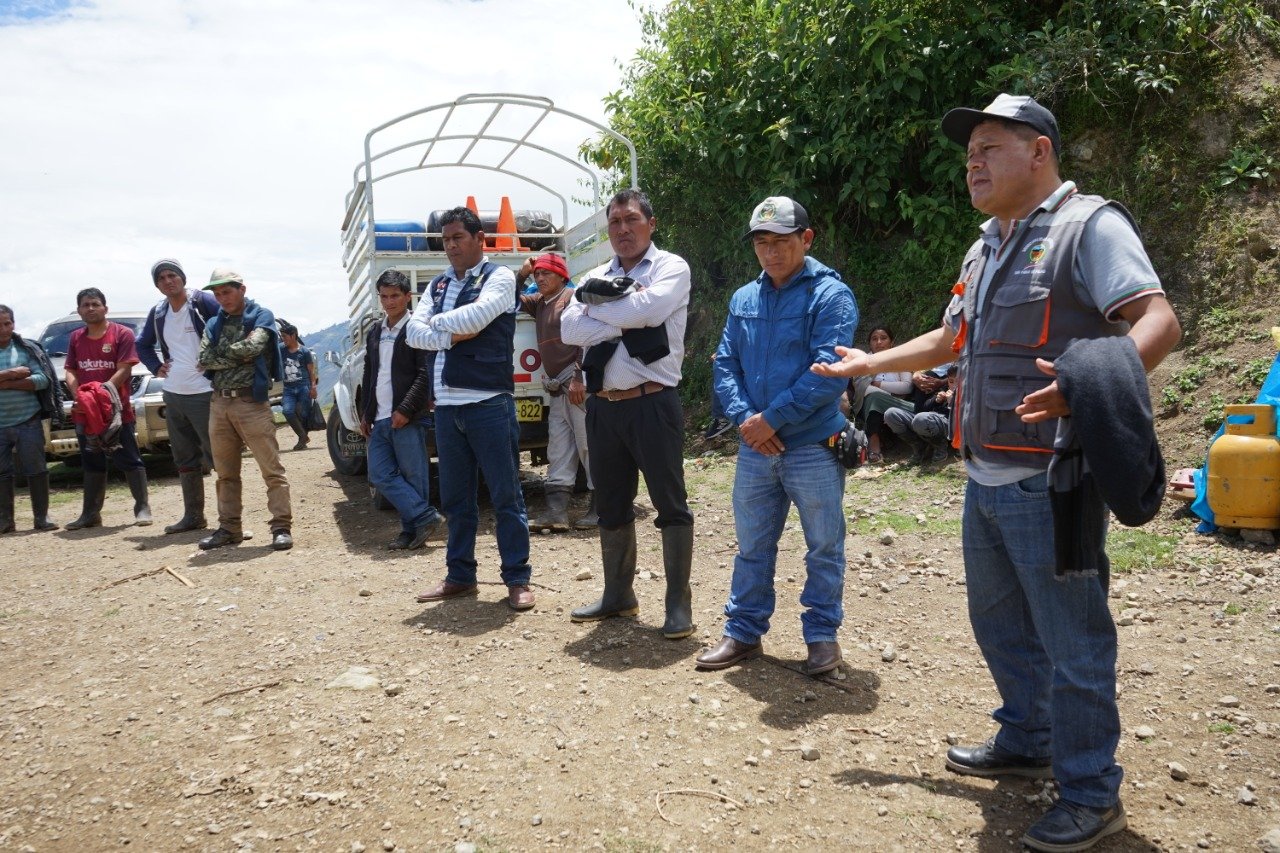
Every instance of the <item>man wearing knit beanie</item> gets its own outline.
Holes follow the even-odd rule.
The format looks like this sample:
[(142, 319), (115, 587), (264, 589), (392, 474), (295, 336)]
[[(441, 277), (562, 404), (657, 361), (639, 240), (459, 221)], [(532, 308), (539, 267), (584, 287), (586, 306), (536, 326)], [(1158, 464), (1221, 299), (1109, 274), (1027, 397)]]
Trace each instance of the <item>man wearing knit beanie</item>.
[(177, 523), (164, 527), (167, 535), (206, 528), (203, 478), (212, 466), (211, 446), (208, 432), (212, 386), (197, 364), (200, 344), (206, 322), (220, 307), (211, 293), (186, 287), (186, 275), (177, 259), (163, 258), (150, 268), (154, 284), (163, 297), (150, 311), (137, 341), (138, 356), (152, 374), (165, 380), (163, 394), (166, 422), (172, 456), (179, 473), (185, 513)]

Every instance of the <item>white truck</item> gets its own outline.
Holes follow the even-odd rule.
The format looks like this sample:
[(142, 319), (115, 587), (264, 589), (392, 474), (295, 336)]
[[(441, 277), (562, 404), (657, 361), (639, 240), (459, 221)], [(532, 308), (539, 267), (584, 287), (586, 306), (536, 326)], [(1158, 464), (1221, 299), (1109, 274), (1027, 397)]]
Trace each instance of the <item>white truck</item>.
[[(573, 278), (608, 259), (610, 252), (604, 227), (609, 177), (575, 155), (587, 138), (603, 134), (623, 144), (629, 153), (629, 186), (636, 187), (636, 152), (631, 142), (606, 126), (560, 108), (547, 98), (515, 94), (473, 94), (404, 114), (372, 129), (365, 137), (363, 158), (355, 167), (341, 228), (343, 262), (349, 281), (348, 351), (332, 359), (340, 368), (327, 427), (328, 449), (337, 471), (353, 476), (365, 471), (365, 442), (358, 428), (363, 397), (370, 390), (361, 387), (367, 331), (383, 318), (374, 283), (388, 268), (405, 272), (413, 287), (414, 305), (433, 278), (449, 267), (441, 241), (440, 214), (467, 201), (484, 222), (489, 260), (516, 269), (543, 250), (563, 253)], [(543, 455), (547, 442), (547, 395), (532, 317), (518, 316), (512, 369), (522, 449)], [(496, 173), (502, 202), (499, 210), (478, 210), (472, 193), (448, 187), (448, 178), (475, 174), (491, 183)], [(559, 205), (559, 226), (552, 212), (511, 207), (508, 199), (520, 189)], [(435, 456), (434, 431), (428, 437), (429, 452)], [(575, 217), (570, 212), (584, 208), (589, 212)]]

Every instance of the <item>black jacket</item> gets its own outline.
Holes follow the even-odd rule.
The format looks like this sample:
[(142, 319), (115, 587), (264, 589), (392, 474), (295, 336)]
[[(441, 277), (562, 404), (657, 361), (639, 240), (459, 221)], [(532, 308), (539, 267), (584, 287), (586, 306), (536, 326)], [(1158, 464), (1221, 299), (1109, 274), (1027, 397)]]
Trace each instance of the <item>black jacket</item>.
[(59, 428), (64, 422), (62, 388), (57, 374), (48, 356), (40, 344), (32, 340), (26, 340), (15, 332), (12, 337), (14, 342), (21, 346), (26, 350), (31, 361), (37, 364), (40, 372), (48, 378), (48, 383), (45, 388), (35, 391), (40, 407), (40, 419), (53, 421), (53, 428)]
[[(393, 409), (400, 412), (412, 421), (426, 417), (430, 408), (432, 377), (427, 351), (410, 348), (405, 339), (407, 324), (399, 332), (394, 344), (391, 368)], [(377, 411), (377, 379), (380, 366), (380, 339), (385, 323), (385, 317), (369, 331), (366, 340), (366, 352), (362, 383), (361, 419), (371, 424), (375, 422)]]
[(1108, 508), (1123, 525), (1140, 526), (1151, 520), (1159, 510), (1165, 493), (1165, 467), (1154, 429), (1147, 376), (1133, 340), (1127, 336), (1075, 340), (1054, 362), (1058, 385), (1073, 414), (1059, 420), (1055, 441), (1055, 454), (1048, 471), (1051, 504), (1053, 508), (1057, 575), (1073, 572), (1096, 573), (1106, 568), (1103, 553)]

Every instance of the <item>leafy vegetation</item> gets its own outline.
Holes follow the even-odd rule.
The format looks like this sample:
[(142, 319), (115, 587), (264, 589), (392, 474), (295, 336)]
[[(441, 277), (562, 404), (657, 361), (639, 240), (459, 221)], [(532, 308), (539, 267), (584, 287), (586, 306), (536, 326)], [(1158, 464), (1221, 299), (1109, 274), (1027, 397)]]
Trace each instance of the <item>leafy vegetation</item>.
[[(750, 208), (766, 195), (790, 194), (809, 208), (818, 236), (814, 254), (843, 273), (860, 301), (864, 331), (871, 322), (888, 322), (903, 339), (935, 325), (963, 251), (982, 218), (970, 207), (963, 183), (963, 152), (941, 136), (939, 119), (951, 106), (984, 104), (1000, 91), (1035, 95), (1054, 110), (1068, 132), (1067, 169), (1087, 164), (1091, 156), (1070, 146), (1097, 127), (1113, 131), (1106, 164), (1088, 166), (1089, 189), (1122, 198), (1137, 213), (1196, 222), (1214, 194), (1265, 184), (1274, 173), (1277, 129), (1266, 109), (1226, 155), (1207, 162), (1188, 151), (1185, 121), (1189, 104), (1215, 100), (1215, 86), (1241, 45), (1275, 41), (1275, 0), (1014, 0), (978, 5), (952, 0), (871, 0), (857, 4), (826, 0), (674, 0), (641, 12), (644, 44), (618, 90), (605, 100), (612, 124), (637, 143), (643, 183), (656, 206), (662, 243), (690, 260), (696, 279), (685, 394), (701, 406), (708, 390), (706, 354), (715, 344), (729, 290), (758, 275), (758, 265), (738, 237)], [(622, 160), (609, 139), (588, 143), (583, 151), (606, 169)], [(1171, 237), (1163, 250), (1178, 260), (1187, 249)], [(1171, 262), (1170, 284), (1183, 287), (1181, 267)]]

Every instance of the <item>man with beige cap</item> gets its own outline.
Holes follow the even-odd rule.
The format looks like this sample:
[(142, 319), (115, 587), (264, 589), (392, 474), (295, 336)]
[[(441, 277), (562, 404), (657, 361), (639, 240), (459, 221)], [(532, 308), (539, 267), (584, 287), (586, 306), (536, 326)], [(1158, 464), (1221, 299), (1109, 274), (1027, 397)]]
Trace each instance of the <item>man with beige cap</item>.
[(204, 289), (211, 291), (222, 309), (206, 324), (200, 350), (199, 363), (213, 383), (209, 432), (217, 478), (218, 530), (198, 543), (201, 549), (208, 550), (242, 542), (241, 452), (247, 446), (258, 465), (267, 488), (271, 538), (270, 547), (277, 551), (292, 548), (290, 493), (280, 455), (268, 397), (273, 381), (283, 378), (278, 330), (272, 312), (246, 297), (243, 276), (225, 268), (215, 269)]

